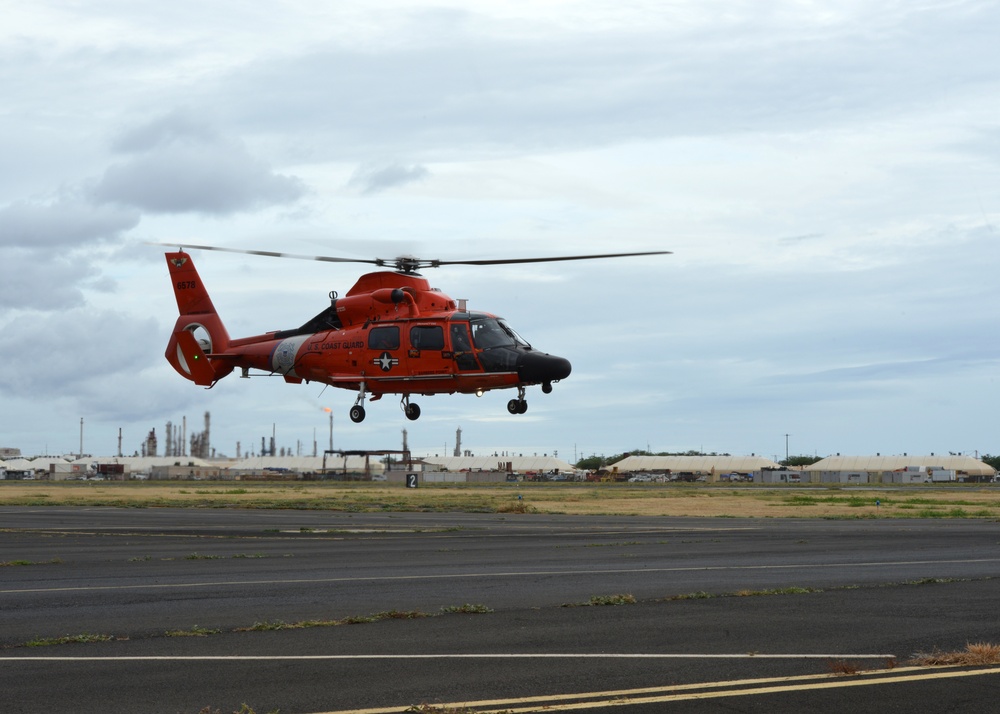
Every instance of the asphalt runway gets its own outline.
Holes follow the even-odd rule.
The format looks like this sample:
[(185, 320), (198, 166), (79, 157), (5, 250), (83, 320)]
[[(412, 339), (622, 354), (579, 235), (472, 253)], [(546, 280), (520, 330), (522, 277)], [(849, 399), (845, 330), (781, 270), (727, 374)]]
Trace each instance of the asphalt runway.
[(970, 642), (1000, 643), (1000, 524), (979, 520), (843, 520), (709, 519), (477, 514), (364, 514), (282, 511), (0, 507), (0, 711), (11, 712), (230, 714), (246, 704), (256, 712), (399, 712), (425, 704), (426, 711), (839, 712), (987, 710), (1000, 691), (1000, 668), (991, 666), (939, 668), (912, 667), (906, 662), (914, 653), (961, 650)]

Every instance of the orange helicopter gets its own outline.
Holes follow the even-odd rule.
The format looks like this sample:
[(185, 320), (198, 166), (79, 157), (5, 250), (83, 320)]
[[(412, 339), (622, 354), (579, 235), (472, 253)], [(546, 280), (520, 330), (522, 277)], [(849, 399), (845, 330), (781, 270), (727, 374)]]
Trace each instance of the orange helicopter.
[[(282, 376), (287, 383), (316, 382), (353, 391), (358, 394), (349, 414), (355, 424), (364, 420), (366, 395), (374, 402), (387, 394), (401, 394), (401, 408), (408, 419), (416, 420), (422, 411), (410, 396), (460, 393), (481, 395), (489, 390), (515, 388), (518, 396), (506, 404), (510, 415), (527, 412), (526, 387), (540, 384), (543, 393), (551, 393), (553, 384), (569, 376), (572, 367), (567, 359), (538, 351), (516, 333), (500, 316), (470, 310), (432, 286), (417, 270), (446, 265), (496, 265), (661, 255), (670, 251), (516, 259), (444, 261), (401, 257), (391, 260), (309, 256), (198, 245), (179, 245), (177, 251), (165, 254), (179, 313), (164, 357), (182, 377), (208, 388), (238, 368), (243, 378), (249, 378), (251, 370)], [(343, 297), (330, 291), (330, 306), (297, 328), (232, 340), (219, 316), (186, 248), (330, 262), (357, 262), (395, 269), (364, 274)]]

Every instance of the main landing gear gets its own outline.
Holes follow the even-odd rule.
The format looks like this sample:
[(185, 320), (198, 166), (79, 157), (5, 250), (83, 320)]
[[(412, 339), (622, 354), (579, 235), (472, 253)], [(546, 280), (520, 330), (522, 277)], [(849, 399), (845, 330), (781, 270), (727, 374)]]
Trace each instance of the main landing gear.
[(353, 423), (361, 423), (365, 418), (366, 414), (364, 404), (366, 389), (365, 383), (361, 381), (359, 392), (355, 404), (350, 410), (349, 415)]
[[(366, 413), (364, 405), (366, 393), (366, 386), (363, 381), (359, 388), (358, 394), (354, 405), (350, 410), (349, 415), (352, 422), (359, 423), (365, 419)], [(408, 394), (404, 394), (401, 400), (401, 408), (408, 420), (414, 421), (418, 419), (421, 413), (419, 405), (410, 402)], [(376, 400), (383, 395), (375, 394), (371, 399)]]
[(415, 403), (411, 403), (409, 400), (409, 395), (403, 395), (401, 399), (401, 403), (400, 405), (407, 419), (414, 421), (418, 419), (421, 413), (420, 407)]

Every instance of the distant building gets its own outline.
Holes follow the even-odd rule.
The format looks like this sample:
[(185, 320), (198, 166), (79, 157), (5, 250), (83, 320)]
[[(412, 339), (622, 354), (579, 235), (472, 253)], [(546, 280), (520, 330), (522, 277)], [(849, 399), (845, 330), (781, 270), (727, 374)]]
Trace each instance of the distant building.
[(676, 479), (684, 479), (705, 477), (706, 480), (732, 480), (734, 474), (747, 478), (764, 469), (781, 469), (780, 465), (769, 459), (753, 455), (749, 456), (715, 455), (684, 455), (644, 456), (629, 456), (609, 466), (609, 470), (616, 469), (620, 473), (630, 473), (643, 472), (668, 475)]
[(809, 482), (846, 483), (906, 483), (955, 480), (962, 481), (990, 481), (996, 477), (996, 470), (984, 462), (967, 455), (952, 455), (942, 456), (933, 454), (915, 456), (905, 455), (883, 456), (879, 454), (873, 456), (830, 456), (802, 469), (809, 475)]

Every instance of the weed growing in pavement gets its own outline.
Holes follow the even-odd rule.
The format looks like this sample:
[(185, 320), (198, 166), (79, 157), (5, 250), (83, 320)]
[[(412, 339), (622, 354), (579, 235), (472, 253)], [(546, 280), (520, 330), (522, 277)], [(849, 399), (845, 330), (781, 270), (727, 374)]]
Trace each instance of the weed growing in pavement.
[(350, 616), (342, 619), (320, 620), (307, 620), (289, 623), (280, 620), (270, 621), (258, 621), (253, 626), (237, 628), (233, 632), (247, 632), (272, 631), (292, 629), (302, 629), (318, 627), (332, 627), (345, 625), (364, 624), (396, 619), (415, 619), (431, 617), (432, 615), (418, 611), (401, 611), (394, 610), (359, 616)]
[(483, 614), (494, 613), (493, 609), (481, 604), (471, 604), (467, 603), (462, 605), (457, 605), (442, 607), (440, 612), (447, 614)]
[(581, 603), (566, 603), (560, 607), (575, 607), (598, 606), (612, 606), (634, 604), (638, 601), (632, 594), (614, 594), (602, 596), (592, 596), (587, 602)]
[(775, 589), (749, 590), (740, 590), (730, 594), (736, 597), (767, 596), (774, 595), (786, 595), (807, 594), (821, 592), (823, 591), (815, 588), (801, 587), (794, 586), (785, 588)]
[(77, 635), (67, 635), (62, 637), (52, 638), (37, 638), (24, 643), (28, 647), (40, 647), (69, 644), (103, 642), (109, 641), (114, 639), (111, 635), (85, 633)]
[(968, 666), (1000, 664), (1000, 645), (988, 643), (971, 643), (966, 645), (966, 649), (953, 652), (943, 652), (936, 650), (930, 653), (917, 653), (907, 663), (913, 666)]
[(166, 637), (205, 637), (216, 634), (220, 634), (222, 630), (201, 627), (195, 624), (190, 630), (170, 630), (165, 632)]
[(700, 599), (709, 599), (717, 597), (722, 597), (722, 595), (714, 595), (704, 591), (699, 591), (692, 593), (675, 595), (665, 598), (669, 601), (691, 600)]
[(857, 674), (863, 670), (858, 663), (845, 660), (830, 660), (827, 664), (832, 673), (839, 675), (843, 675), (848, 676)]
[[(256, 714), (255, 709), (244, 702), (239, 709), (232, 712), (232, 714)], [(223, 714), (222, 710), (209, 706), (201, 709), (198, 714)], [(280, 709), (274, 709), (266, 714), (280, 714)]]
[(37, 565), (61, 564), (63, 561), (59, 558), (54, 558), (48, 561), (32, 561), (23, 559), (8, 561), (0, 561), (0, 567), (30, 566)]
[(274, 631), (288, 629), (297, 629), (303, 627), (300, 625), (290, 624), (280, 620), (256, 621), (252, 626), (237, 628), (233, 632), (249, 632)]

